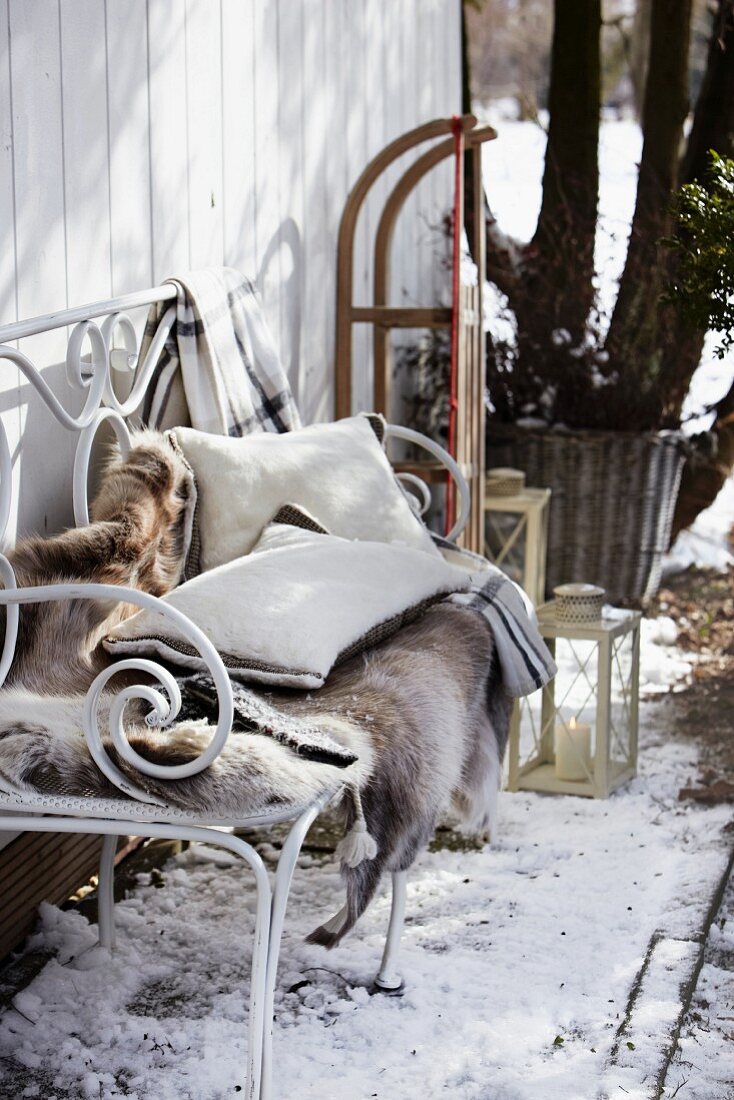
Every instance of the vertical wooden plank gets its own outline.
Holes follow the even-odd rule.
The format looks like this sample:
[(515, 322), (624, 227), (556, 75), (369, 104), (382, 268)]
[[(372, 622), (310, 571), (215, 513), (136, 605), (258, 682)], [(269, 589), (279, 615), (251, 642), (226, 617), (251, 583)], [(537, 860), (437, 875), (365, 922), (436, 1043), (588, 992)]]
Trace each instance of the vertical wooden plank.
[(221, 264), (224, 250), (223, 237), (222, 196), (223, 185), (221, 39), (220, 4), (211, 0), (186, 0), (185, 13), (186, 101), (188, 149), (190, 267), (196, 269)]
[[(400, 28), (401, 14), (400, 7), (387, 0), (383, 12), (384, 33), (383, 46), (385, 52), (385, 91), (383, 116), (386, 144), (404, 131), (401, 107), (402, 56)], [(400, 254), (399, 238), (396, 232), (390, 260), (388, 305), (402, 305), (401, 285), (402, 281), (402, 271), (399, 258)], [(385, 173), (386, 189), (391, 190), (399, 175), (401, 159)]]
[(304, 216), (304, 137), (303, 133), (304, 89), (303, 39), (304, 31), (304, 4), (278, 0), (278, 77), (279, 197), (279, 222), (278, 239), (281, 281), (279, 291), (281, 346), (281, 358), (298, 401), (302, 389), (301, 366), (301, 324), (304, 288), (303, 262)]
[[(10, 25), (12, 60), (17, 245), (18, 249), (18, 313), (21, 318), (35, 313), (64, 307), (67, 303), (65, 267), (64, 208), (59, 17), (57, 4), (52, 0), (10, 0)], [(36, 347), (53, 342), (59, 347), (59, 337), (35, 337)]]
[[(13, 160), (13, 122), (11, 110), (11, 62), (8, 0), (0, 0), (0, 323), (6, 323), (17, 319), (16, 286), (15, 215), (14, 167)], [(0, 381), (0, 385), (7, 389), (7, 376), (15, 369), (5, 364)]]
[(185, 18), (185, 0), (148, 0), (148, 33), (151, 166), (150, 170), (153, 276), (154, 283), (191, 267), (189, 221), (189, 151), (188, 147)]
[(341, 140), (328, 133), (325, 123), (329, 115), (331, 97), (327, 84), (326, 7), (330, 0), (305, 0), (302, 45), (303, 87), (303, 180), (305, 213), (303, 246), (304, 252), (304, 287), (301, 354), (303, 366), (299, 391), (299, 403), (302, 416), (307, 423), (330, 418), (330, 395), (333, 390), (333, 378), (328, 351), (333, 340), (335, 285), (335, 239), (329, 235), (327, 217), (329, 199), (326, 186), (326, 175), (333, 147)]
[[(348, 191), (352, 188), (367, 163), (367, 132), (369, 109), (366, 98), (365, 0), (352, 0), (342, 25), (343, 49), (347, 59), (345, 87)], [(353, 411), (372, 409), (371, 371), (368, 361), (369, 338), (366, 327), (361, 324), (355, 327), (353, 334), (354, 367), (353, 372)], [(354, 262), (354, 302), (358, 305), (366, 304), (369, 296), (369, 230), (366, 203), (359, 214), (355, 233)]]
[[(108, 100), (107, 105), (109, 144), (110, 232), (112, 295), (119, 295), (151, 285), (154, 280), (153, 266), (150, 173), (150, 106), (148, 80), (148, 33), (146, 0), (106, 0), (106, 44)], [(131, 48), (131, 33), (134, 29), (135, 48)]]
[(254, 0), (255, 90), (256, 252), (258, 286), (263, 298), (265, 315), (274, 337), (277, 349), (281, 348), (280, 317), (280, 292), (281, 284), (279, 238), (279, 167), (280, 145), (278, 137), (278, 11), (277, 0)]
[[(371, 160), (389, 142), (386, 115), (391, 106), (387, 101), (387, 27), (383, 0), (366, 0), (366, 103), (367, 159)], [(373, 304), (375, 234), (381, 213), (388, 194), (387, 178), (384, 173), (375, 183), (368, 199), (367, 210), (367, 302)], [(365, 326), (367, 360), (370, 367), (370, 377), (366, 380), (371, 408), (377, 408), (374, 371), (375, 331), (372, 326)], [(384, 331), (376, 337), (384, 345)]]
[[(445, 209), (444, 203), (445, 199), (442, 182), (446, 173), (446, 166), (444, 162), (430, 172), (431, 201), (431, 224), (437, 227), (432, 239), (433, 255), (431, 291), (433, 301), (445, 304), (446, 282), (445, 260), (447, 255), (447, 247), (445, 235), (441, 230)], [(430, 85), (430, 110), (432, 118), (444, 117), (442, 92), (443, 78), (441, 68), (443, 57), (442, 48), (443, 15), (442, 0), (431, 0), (427, 7), (427, 34), (430, 41), (430, 52), (434, 77)]]
[[(60, 26), (59, 5), (53, 0), (9, 0), (15, 171), (18, 315), (22, 318), (66, 307), (67, 299)], [(20, 408), (22, 443), (19, 465), (18, 527), (23, 530), (54, 531), (69, 521), (71, 509), (65, 489), (70, 483), (73, 436), (58, 425), (29, 384), (22, 383)], [(62, 361), (66, 352), (64, 331), (37, 335), (21, 342), (22, 350), (43, 370), (46, 381), (59, 394), (69, 395)], [(56, 475), (52, 480), (38, 477), (38, 455), (53, 453)]]
[[(0, 0), (0, 322), (7, 323), (17, 319), (16, 284), (15, 209), (13, 147), (13, 122), (11, 108), (11, 48), (9, 32), (8, 0)], [(0, 414), (11, 452), (15, 452), (20, 438), (19, 393), (19, 372), (10, 362), (0, 359)], [(13, 464), (13, 502), (6, 536), (9, 542), (13, 541), (16, 533), (19, 480), (18, 463)]]
[[(410, 44), (406, 44), (406, 22), (404, 9), (401, 4), (394, 14), (395, 21), (393, 28), (398, 48), (398, 62), (393, 81), (393, 103), (397, 104), (395, 111), (395, 130), (396, 136), (409, 129), (411, 116), (404, 90), (409, 80), (406, 72), (409, 58), (405, 55), (410, 53)], [(408, 201), (397, 219), (393, 241), (392, 266), (392, 282), (391, 304), (398, 306), (408, 305), (407, 293), (407, 269), (405, 220)], [(401, 175), (407, 163), (407, 157), (401, 157), (396, 163), (395, 172), (396, 178)], [(403, 342), (405, 334), (398, 333), (393, 336), (393, 345)]]
[(107, 297), (111, 294), (110, 172), (108, 155), (107, 94), (104, 5), (94, 0), (60, 0), (61, 86), (63, 117), (63, 149), (67, 276), (67, 294), (69, 303), (79, 303)]
[(256, 272), (255, 223), (255, 152), (254, 129), (255, 121), (254, 60), (255, 52), (253, 7), (238, 0), (222, 0), (222, 40), (223, 180), (224, 262), (255, 278)]
[[(422, 194), (422, 202), (425, 213), (424, 238), (421, 262), (428, 268), (423, 270), (423, 285), (426, 303), (440, 304), (446, 278), (443, 262), (446, 252), (446, 240), (443, 230), (442, 213), (438, 199), (439, 190), (438, 179), (439, 168), (431, 171), (425, 179)], [(421, 48), (422, 62), (421, 83), (424, 120), (433, 119), (441, 116), (437, 101), (440, 18), (439, 0), (427, 0), (420, 5), (421, 17)]]
[[(334, 377), (335, 286), (336, 246), (340, 218), (347, 194), (347, 156), (346, 139), (345, 72), (347, 61), (344, 55), (342, 32), (342, 5), (326, 0), (324, 8), (324, 84), (327, 109), (324, 122), (329, 139), (325, 160), (321, 201), (324, 205), (325, 226), (330, 258), (329, 307), (328, 323), (329, 343), (327, 350), (330, 380)], [(334, 404), (333, 381), (328, 391), (321, 395), (314, 409), (313, 419), (330, 419), (333, 415)]]
[[(431, 261), (441, 235), (440, 222), (434, 211), (434, 195), (433, 172), (420, 181), (417, 190), (418, 221), (416, 241), (420, 303), (426, 305), (436, 305), (434, 295), (434, 273), (436, 265)], [(434, 0), (425, 0), (418, 5), (416, 30), (417, 38), (417, 61), (415, 69), (415, 92), (419, 123), (423, 123), (435, 117), (432, 108), (432, 90), (435, 59), (434, 55), (433, 16)]]
[[(454, 12), (460, 13), (460, 5), (451, 0), (434, 0), (434, 48), (435, 72), (433, 113), (435, 117), (446, 117), (452, 114), (449, 91), (450, 43), (450, 30), (449, 25)], [(450, 212), (452, 199), (452, 164), (450, 158), (438, 165), (433, 174), (434, 200), (438, 223)], [(438, 270), (437, 275), (437, 297), (445, 302), (448, 292), (446, 270)], [(443, 257), (450, 258), (450, 243), (445, 239), (439, 242)]]
[[(401, 25), (400, 29), (402, 45), (401, 75), (402, 87), (401, 92), (402, 110), (401, 131), (406, 132), (414, 128), (419, 122), (419, 110), (415, 93), (417, 83), (418, 51), (416, 37), (418, 6), (416, 0), (403, 0), (401, 6)], [(396, 230), (396, 247), (400, 249), (401, 295), (398, 304), (404, 306), (415, 306), (419, 304), (419, 281), (417, 248), (418, 226), (418, 209), (417, 194), (415, 189), (408, 198), (398, 219)], [(425, 150), (425, 146), (418, 146), (401, 165), (402, 169)], [(416, 339), (416, 334), (410, 334), (411, 342)]]
[(448, 63), (447, 67), (448, 79), (447, 114), (461, 113), (462, 80), (461, 75), (461, 3), (457, 3), (452, 0), (443, 0), (446, 8), (447, 31), (446, 35)]

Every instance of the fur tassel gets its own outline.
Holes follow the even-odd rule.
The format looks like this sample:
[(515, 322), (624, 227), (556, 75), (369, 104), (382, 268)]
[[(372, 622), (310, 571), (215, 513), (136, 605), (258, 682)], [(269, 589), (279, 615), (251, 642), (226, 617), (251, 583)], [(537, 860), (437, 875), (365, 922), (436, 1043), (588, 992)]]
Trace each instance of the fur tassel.
[(371, 860), (376, 857), (378, 850), (376, 842), (367, 829), (366, 824), (364, 820), (356, 823), (342, 839), (336, 849), (336, 854), (340, 861), (354, 870), (364, 859)]
[(374, 838), (368, 830), (358, 788), (353, 786), (350, 790), (354, 806), (355, 820), (352, 826), (337, 846), (335, 853), (339, 861), (354, 869), (365, 860), (372, 860), (378, 855), (378, 847)]

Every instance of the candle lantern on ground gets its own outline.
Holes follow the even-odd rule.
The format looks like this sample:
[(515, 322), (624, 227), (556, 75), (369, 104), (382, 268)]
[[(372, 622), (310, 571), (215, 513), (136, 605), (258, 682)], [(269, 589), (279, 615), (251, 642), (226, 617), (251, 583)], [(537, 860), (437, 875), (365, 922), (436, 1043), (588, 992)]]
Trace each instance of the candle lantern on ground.
[(523, 473), (512, 469), (496, 468), (488, 472), (485, 485), (484, 516), (485, 556), (521, 586), (536, 606), (545, 599), (546, 554), (550, 489), (525, 487)]
[(603, 798), (636, 774), (637, 758), (640, 630), (641, 613), (610, 608), (602, 612), (603, 591), (588, 585), (567, 585), (555, 590), (558, 598), (539, 607), (538, 618), (541, 633), (555, 657), (559, 669), (556, 678), (534, 695), (516, 702), (510, 729), (508, 789), (553, 792)]

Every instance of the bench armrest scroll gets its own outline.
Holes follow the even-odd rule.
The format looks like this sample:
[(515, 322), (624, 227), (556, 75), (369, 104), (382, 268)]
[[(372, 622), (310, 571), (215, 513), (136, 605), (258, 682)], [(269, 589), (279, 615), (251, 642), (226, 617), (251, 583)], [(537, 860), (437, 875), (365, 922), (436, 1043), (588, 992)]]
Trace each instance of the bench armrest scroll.
[(100, 710), (103, 694), (110, 680), (119, 672), (133, 670), (150, 675), (158, 684), (158, 688), (146, 683), (128, 686), (113, 695), (109, 712), (110, 738), (118, 753), (142, 775), (167, 780), (186, 778), (201, 772), (213, 762), (222, 750), (231, 729), (233, 714), (232, 692), (228, 674), (214, 646), (202, 631), (182, 613), (160, 599), (142, 591), (122, 586), (105, 584), (66, 584), (42, 586), (10, 587), (7, 577), (5, 590), (0, 592), (0, 604), (12, 609), (23, 603), (57, 602), (69, 599), (85, 599), (124, 602), (156, 611), (178, 628), (201, 655), (214, 682), (218, 698), (218, 721), (212, 739), (200, 755), (188, 763), (170, 766), (153, 763), (138, 755), (127, 741), (124, 728), (124, 713), (128, 703), (134, 700), (147, 702), (152, 707), (145, 720), (149, 726), (167, 726), (172, 724), (180, 710), (181, 698), (175, 677), (158, 663), (148, 659), (135, 657), (114, 663), (98, 675), (87, 692), (83, 714), (84, 732), (93, 760), (110, 781), (127, 795), (151, 804), (161, 804), (159, 800), (134, 784), (113, 762), (103, 744), (100, 729)]
[(425, 435), (412, 429), (387, 423), (386, 430), (386, 439), (395, 438), (410, 442), (426, 450), (442, 463), (455, 482), (458, 491), (460, 504), (457, 519), (446, 537), (450, 541), (455, 541), (463, 531), (469, 518), (471, 499), (470, 488), (457, 463), (447, 450)]

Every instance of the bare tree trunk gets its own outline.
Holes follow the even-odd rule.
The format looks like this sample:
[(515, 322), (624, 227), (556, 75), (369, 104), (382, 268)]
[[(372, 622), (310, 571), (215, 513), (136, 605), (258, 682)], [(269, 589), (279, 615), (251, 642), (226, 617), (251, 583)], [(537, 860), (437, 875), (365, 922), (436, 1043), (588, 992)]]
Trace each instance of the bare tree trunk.
[(550, 121), (544, 167), (542, 204), (536, 230), (525, 259), (528, 301), (533, 303), (528, 320), (535, 332), (549, 339), (552, 329), (566, 329), (575, 343), (583, 337), (594, 297), (594, 248), (598, 202), (598, 145), (601, 91), (600, 45), (601, 0), (556, 0), (549, 97)]
[(672, 232), (671, 196), (678, 182), (678, 160), (683, 127), (688, 107), (688, 57), (692, 0), (653, 0), (651, 12), (650, 52), (643, 113), (644, 139), (636, 202), (625, 265), (606, 344), (610, 357), (610, 369), (618, 372), (620, 379), (619, 398), (631, 408), (637, 408), (650, 423), (657, 423), (660, 411), (646, 405), (659, 400), (657, 396), (650, 398), (647, 394), (658, 375), (660, 347), (660, 300), (666, 266), (661, 239)]
[(634, 17), (630, 47), (630, 75), (633, 87), (637, 116), (640, 120), (643, 114), (648, 62), (650, 50), (650, 37), (652, 0), (637, 0)]
[[(660, 252), (660, 238), (670, 234), (670, 198), (678, 183), (704, 179), (709, 149), (734, 156), (734, 0), (718, 0), (708, 60), (686, 153), (679, 167), (678, 157), (687, 102), (687, 64), (692, 0), (639, 0), (640, 9), (648, 8), (650, 22), (648, 80), (639, 77), (645, 66), (637, 66), (638, 86), (645, 85), (643, 120), (645, 136), (637, 200), (626, 266), (608, 340), (613, 357), (607, 370), (619, 369), (622, 385), (606, 390), (611, 426), (619, 426), (621, 408), (631, 411), (641, 426), (675, 426), (701, 352), (703, 334), (687, 330), (677, 311), (660, 303), (670, 258)], [(543, 184), (543, 206), (534, 239), (529, 246), (506, 235), (487, 209), (487, 274), (507, 296), (519, 322), (519, 369), (542, 361), (544, 378), (556, 373), (559, 383), (558, 408), (573, 410), (579, 395), (563, 392), (568, 360), (554, 354), (552, 335), (555, 328), (567, 328), (573, 337), (584, 326), (593, 303), (593, 243), (596, 224), (600, 3), (596, 0), (556, 0), (550, 97), (551, 123)], [(717, 409), (715, 426), (705, 437), (711, 454), (686, 467), (675, 522), (677, 533), (714, 499), (734, 461), (734, 385)], [(653, 374), (665, 379), (664, 396), (644, 393)], [(508, 420), (518, 413), (510, 400), (500, 411)], [(468, 78), (464, 85), (464, 110), (470, 106)], [(517, 390), (518, 371), (508, 392)]]
[[(486, 191), (483, 186), (487, 240), (486, 238), (486, 255), (487, 277), (505, 293), (510, 297), (517, 284), (516, 269), (509, 261), (509, 250), (514, 254), (525, 246), (521, 243), (513, 240), (502, 233), (490, 209)], [(465, 0), (462, 4), (461, 38), (462, 58), (462, 113), (469, 114), (472, 109), (471, 70), (469, 58), (466, 4)], [(465, 190), (464, 201), (467, 236), (470, 249), (473, 243), (474, 179), (471, 169), (471, 153), (467, 153), (465, 159)]]
[[(582, 336), (593, 300), (593, 260), (598, 200), (598, 144), (601, 72), (599, 50), (601, 23), (601, 0), (556, 0), (549, 97), (551, 119), (544, 167), (542, 208), (532, 243), (521, 242), (504, 233), (492, 213), (485, 194), (487, 234), (487, 276), (508, 296), (512, 308), (533, 326), (533, 345), (536, 339), (548, 341), (554, 328), (567, 328), (574, 339)], [(471, 102), (465, 15), (462, 24), (462, 108), (468, 112)], [(473, 208), (472, 195), (467, 192), (465, 205), (468, 212)], [(467, 188), (471, 187), (471, 174), (466, 172)]]
[(708, 168), (708, 152), (712, 149), (726, 156), (734, 155), (734, 0), (720, 0), (714, 15), (706, 68), (697, 103), (691, 131), (681, 169), (681, 183), (704, 182)]

